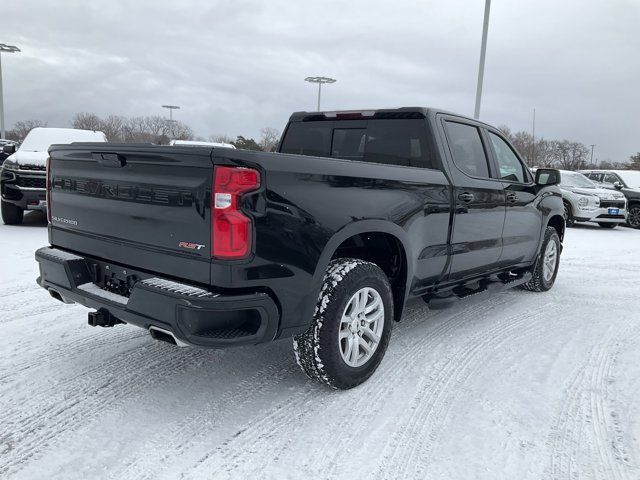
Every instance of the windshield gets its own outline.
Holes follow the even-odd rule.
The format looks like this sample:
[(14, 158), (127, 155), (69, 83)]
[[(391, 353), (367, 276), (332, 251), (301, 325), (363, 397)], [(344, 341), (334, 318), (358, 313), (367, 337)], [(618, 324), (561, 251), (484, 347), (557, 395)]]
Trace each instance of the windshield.
[(580, 173), (576, 172), (561, 172), (561, 185), (566, 187), (587, 188), (596, 188), (596, 185), (584, 175)]
[(617, 175), (622, 179), (628, 188), (640, 188), (640, 171), (616, 171)]
[(33, 128), (26, 137), (20, 148), (20, 151), (27, 152), (46, 152), (52, 144), (66, 144), (74, 142), (106, 142), (105, 135), (101, 132), (85, 130), (54, 128)]

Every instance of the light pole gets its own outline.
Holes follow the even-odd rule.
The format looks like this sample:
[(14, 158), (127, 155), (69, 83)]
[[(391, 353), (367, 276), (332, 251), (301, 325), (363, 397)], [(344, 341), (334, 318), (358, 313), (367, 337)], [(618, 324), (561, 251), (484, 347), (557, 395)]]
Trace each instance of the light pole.
[(1, 60), (1, 53), (16, 53), (21, 51), (17, 46), (8, 45), (0, 43), (0, 138), (5, 138), (4, 108), (3, 99), (2, 73)]
[(589, 145), (591, 146), (591, 153), (590, 164), (593, 165), (593, 158), (594, 152), (594, 148), (596, 145), (594, 144)]
[(490, 7), (491, 0), (486, 0), (485, 4), (484, 17), (483, 30), (481, 46), (481, 50), (479, 68), (477, 86), (475, 105), (474, 118), (479, 119), (481, 101), (483, 82), (485, 59), (486, 49), (488, 30)]
[(325, 77), (320, 76), (318, 77), (308, 77), (304, 80), (311, 83), (317, 83), (318, 85), (317, 111), (320, 111), (321, 97), (321, 90), (322, 84), (328, 84), (335, 83), (336, 79)]
[(531, 164), (532, 162), (531, 167), (535, 167), (535, 135), (536, 115), (536, 111), (534, 107), (533, 109), (532, 131), (532, 150), (531, 159), (532, 157)]
[(180, 109), (180, 106), (172, 105), (162, 105), (162, 108), (165, 108), (169, 110), (170, 116), (169, 122), (173, 122), (172, 114), (173, 110)]

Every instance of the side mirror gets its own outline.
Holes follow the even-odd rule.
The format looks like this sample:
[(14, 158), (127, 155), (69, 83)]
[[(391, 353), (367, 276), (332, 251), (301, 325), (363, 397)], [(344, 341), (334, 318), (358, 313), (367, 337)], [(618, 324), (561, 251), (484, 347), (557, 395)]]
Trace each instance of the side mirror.
[(7, 154), (8, 155), (12, 155), (16, 150), (16, 146), (13, 144), (3, 145), (3, 153)]
[(557, 185), (560, 183), (560, 174), (559, 170), (553, 169), (544, 169), (540, 168), (536, 170), (535, 177), (535, 183), (540, 186), (544, 186)]
[(616, 183), (615, 181), (613, 185), (615, 189), (621, 190), (624, 186), (621, 182), (617, 181)]

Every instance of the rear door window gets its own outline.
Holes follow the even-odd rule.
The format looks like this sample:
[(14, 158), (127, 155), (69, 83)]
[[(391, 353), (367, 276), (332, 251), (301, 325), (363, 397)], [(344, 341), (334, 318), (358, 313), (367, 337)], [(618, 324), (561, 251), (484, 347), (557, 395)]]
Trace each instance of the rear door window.
[(426, 137), (426, 124), (425, 120), (405, 119), (382, 119), (369, 121), (367, 129), (367, 140), (365, 148), (365, 161), (428, 168), (434, 168), (431, 150)]
[(475, 126), (446, 120), (445, 125), (450, 149), (455, 165), (463, 172), (473, 177), (490, 178), (487, 158), (481, 138), (479, 129)]
[(330, 156), (331, 143), (332, 139), (332, 126), (331, 122), (293, 122), (288, 126), (281, 150), (284, 153), (313, 156)]

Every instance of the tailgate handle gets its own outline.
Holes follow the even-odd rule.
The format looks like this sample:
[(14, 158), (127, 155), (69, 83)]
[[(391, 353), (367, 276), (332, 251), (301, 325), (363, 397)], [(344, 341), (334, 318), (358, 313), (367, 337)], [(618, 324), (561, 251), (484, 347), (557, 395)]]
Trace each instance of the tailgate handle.
[(126, 166), (126, 158), (120, 154), (114, 153), (93, 153), (92, 156), (95, 161), (102, 166), (106, 167), (119, 168)]

